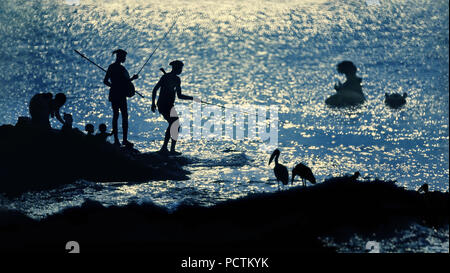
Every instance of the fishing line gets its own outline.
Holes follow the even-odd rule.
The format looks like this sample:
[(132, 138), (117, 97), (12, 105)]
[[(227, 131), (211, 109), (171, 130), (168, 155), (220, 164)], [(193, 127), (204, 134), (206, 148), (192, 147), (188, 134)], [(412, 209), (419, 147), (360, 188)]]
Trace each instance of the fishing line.
[(167, 36), (171, 31), (175, 25), (179, 17), (180, 16), (177, 16), (174, 21), (170, 28), (169, 29), (161, 39), (156, 47), (151, 54), (147, 59), (146, 62), (145, 62), (137, 73), (136, 75), (139, 75), (142, 70), (146, 65), (149, 61), (156, 51), (160, 46), (162, 42)]

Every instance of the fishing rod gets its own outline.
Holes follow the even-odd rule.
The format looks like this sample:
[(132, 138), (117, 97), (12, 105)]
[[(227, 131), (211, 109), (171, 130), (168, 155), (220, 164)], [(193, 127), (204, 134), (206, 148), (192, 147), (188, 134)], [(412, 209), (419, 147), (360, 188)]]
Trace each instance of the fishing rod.
[(244, 111), (239, 110), (237, 109), (226, 107), (222, 105), (206, 102), (202, 100), (201, 99), (201, 103), (202, 103), (215, 106), (219, 107), (223, 109), (239, 112), (245, 114), (250, 114), (250, 112)]
[[(215, 106), (225, 109), (235, 111), (246, 114), (250, 113), (248, 112), (242, 111), (235, 109), (223, 106), (223, 105), (216, 104), (208, 102), (202, 100), (199, 102), (206, 104)], [(165, 68), (160, 68), (160, 71), (164, 72), (163, 73), (163, 74), (167, 74), (167, 72), (163, 69)]]
[[(102, 67), (97, 64), (91, 60), (83, 54), (78, 51), (74, 49), (74, 51), (78, 54), (83, 58), (87, 60), (87, 61), (91, 63), (106, 73), (107, 71)], [(134, 92), (140, 96), (140, 97), (145, 98), (144, 96), (137, 91)]]
[(94, 62), (87, 57), (85, 55), (74, 49), (74, 51), (78, 54), (83, 58), (87, 60), (87, 61), (91, 63), (106, 73), (107, 71), (105, 69)]
[(177, 21), (178, 17), (177, 16), (173, 23), (169, 29), (162, 38), (159, 42), (158, 44), (146, 61), (137, 73), (136, 75), (139, 75), (142, 70), (146, 65), (154, 54), (161, 44), (162, 42), (167, 36), (171, 31), (172, 29), (175, 25)]

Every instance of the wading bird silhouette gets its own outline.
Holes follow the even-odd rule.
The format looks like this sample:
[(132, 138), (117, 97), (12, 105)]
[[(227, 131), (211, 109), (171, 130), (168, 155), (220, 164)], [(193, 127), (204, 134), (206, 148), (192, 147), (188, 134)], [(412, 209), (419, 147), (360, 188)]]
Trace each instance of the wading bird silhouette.
[(287, 185), (289, 181), (289, 176), (287, 167), (279, 163), (278, 161), (280, 154), (280, 153), (279, 149), (276, 149), (271, 155), (269, 162), (269, 166), (274, 159), (275, 159), (275, 166), (273, 170), (277, 180), (278, 186), (278, 188), (280, 188), (279, 183), (280, 180), (283, 184), (283, 185)]
[(305, 165), (301, 163), (299, 163), (294, 167), (292, 171), (292, 175), (291, 184), (293, 184), (295, 177), (296, 176), (300, 176), (300, 177), (302, 180), (303, 186), (306, 186), (306, 180), (310, 181), (313, 184), (317, 183), (316, 182), (316, 180), (310, 168)]

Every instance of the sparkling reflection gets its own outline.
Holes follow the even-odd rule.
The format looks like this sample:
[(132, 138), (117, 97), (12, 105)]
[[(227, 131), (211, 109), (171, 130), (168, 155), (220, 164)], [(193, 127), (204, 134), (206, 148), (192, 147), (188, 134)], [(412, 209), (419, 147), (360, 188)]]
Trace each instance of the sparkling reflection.
[[(69, 6), (57, 1), (21, 1), (21, 6), (10, 0), (0, 3), (0, 20), (9, 22), (1, 25), (2, 61), (0, 122), (14, 124), (18, 116), (28, 114), (28, 100), (34, 93), (44, 91), (65, 91), (70, 99), (63, 111), (72, 113), (76, 126), (83, 130), (85, 123), (105, 123), (111, 129), (111, 112), (101, 72), (74, 54), (72, 49), (78, 49), (105, 67), (112, 61), (111, 51), (120, 45), (130, 53), (125, 64), (131, 73), (137, 71), (176, 17), (177, 25), (136, 82), (136, 88), (148, 99), (133, 98), (129, 100), (130, 114), (130, 138), (142, 152), (155, 151), (161, 146), (166, 124), (162, 117), (151, 112), (151, 90), (161, 74), (158, 67), (167, 68), (170, 60), (181, 59), (187, 64), (181, 77), (183, 91), (220, 105), (231, 104), (277, 105), (279, 109), (279, 147), (282, 151), (280, 159), (289, 169), (301, 161), (310, 166), (319, 181), (328, 177), (360, 171), (364, 178), (396, 179), (400, 185), (414, 190), (426, 181), (432, 190), (448, 191), (449, 166), (448, 85), (448, 1), (392, 1), (368, 10), (363, 1), (340, 2), (330, 1), (232, 1), (210, 2), (177, 0), (178, 5), (162, 5), (157, 1), (84, 1), (78, 6)], [(196, 162), (186, 168), (193, 173), (188, 181), (157, 181), (135, 184), (124, 183), (100, 184), (82, 181), (53, 190), (26, 194), (18, 198), (1, 200), (5, 206), (20, 209), (38, 218), (58, 211), (62, 208), (80, 204), (88, 198), (112, 205), (151, 201), (172, 209), (182, 202), (207, 205), (257, 192), (278, 190), (272, 171), (267, 165), (269, 152), (260, 150), (259, 141), (215, 140), (180, 141), (180, 150)], [(332, 92), (336, 76), (335, 63), (344, 59), (354, 60), (362, 76), (367, 102), (360, 108), (340, 110), (327, 108), (324, 101)], [(387, 108), (383, 102), (385, 92), (408, 92), (408, 103), (398, 111)]]

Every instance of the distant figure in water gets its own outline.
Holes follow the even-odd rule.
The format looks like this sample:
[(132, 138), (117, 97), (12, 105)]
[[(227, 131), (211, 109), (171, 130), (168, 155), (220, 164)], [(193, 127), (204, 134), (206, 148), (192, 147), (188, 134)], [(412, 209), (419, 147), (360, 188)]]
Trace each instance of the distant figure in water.
[(107, 126), (103, 123), (99, 125), (99, 133), (96, 134), (96, 138), (97, 136), (101, 141), (106, 142), (108, 137), (113, 135), (113, 133), (107, 133)]
[(399, 108), (406, 104), (406, 101), (407, 93), (404, 93), (401, 95), (397, 93), (391, 94), (385, 93), (385, 104), (390, 107), (394, 109)]
[[(158, 106), (158, 111), (168, 123), (168, 126), (165, 133), (164, 142), (160, 152), (164, 154), (169, 153), (167, 146), (170, 139), (172, 139), (171, 143), (170, 154), (177, 155), (182, 154), (175, 150), (177, 139), (178, 138), (179, 124), (178, 116), (174, 104), (176, 94), (179, 99), (188, 100), (193, 100), (200, 103), (200, 100), (191, 96), (183, 95), (181, 91), (181, 81), (178, 75), (182, 74), (183, 62), (176, 60), (169, 63), (172, 67), (172, 71), (163, 75), (153, 89), (152, 96), (152, 104), (151, 109), (153, 113)], [(157, 90), (161, 88), (157, 103), (155, 105)]]
[(127, 98), (134, 95), (134, 86), (132, 83), (133, 80), (138, 79), (138, 74), (130, 78), (129, 73), (122, 64), (126, 59), (127, 52), (121, 49), (119, 49), (112, 52), (117, 55), (114, 63), (109, 66), (104, 79), (104, 84), (110, 87), (109, 98), (113, 112), (112, 130), (114, 137), (114, 144), (120, 146), (118, 135), (118, 124), (119, 110), (122, 116), (123, 141), (122, 144), (127, 147), (131, 147), (134, 145), (127, 140), (128, 130), (128, 121)]
[(269, 166), (274, 159), (275, 161), (274, 173), (277, 180), (278, 186), (279, 189), (279, 182), (280, 181), (284, 184), (282, 185), (287, 185), (289, 181), (289, 176), (287, 167), (279, 163), (278, 160), (280, 155), (280, 151), (281, 150), (277, 149), (271, 154), (271, 156), (269, 160)]
[(337, 65), (337, 69), (338, 73), (346, 75), (346, 80), (343, 84), (339, 81), (334, 87), (334, 88), (338, 94), (333, 95), (326, 99), (326, 104), (330, 106), (336, 107), (340, 107), (355, 106), (364, 103), (365, 99), (362, 89), (361, 83), (362, 79), (356, 75), (357, 69), (355, 65), (350, 61), (343, 61)]
[(87, 132), (87, 136), (93, 136), (94, 131), (94, 127), (93, 124), (88, 123), (88, 124), (85, 125), (85, 131)]
[(299, 176), (302, 180), (303, 185), (304, 187), (306, 186), (306, 182), (305, 180), (309, 181), (313, 184), (316, 184), (316, 180), (310, 168), (303, 164), (304, 163), (300, 163), (296, 165), (292, 171), (292, 175), (291, 184), (293, 184), (295, 177), (295, 176)]
[(29, 106), (29, 110), (31, 117), (33, 126), (46, 129), (51, 129), (50, 121), (50, 117), (56, 117), (56, 119), (64, 125), (65, 122), (62, 118), (60, 114), (60, 108), (65, 104), (66, 100), (66, 96), (62, 93), (56, 94), (54, 99), (52, 93), (40, 93), (33, 96), (30, 101)]

